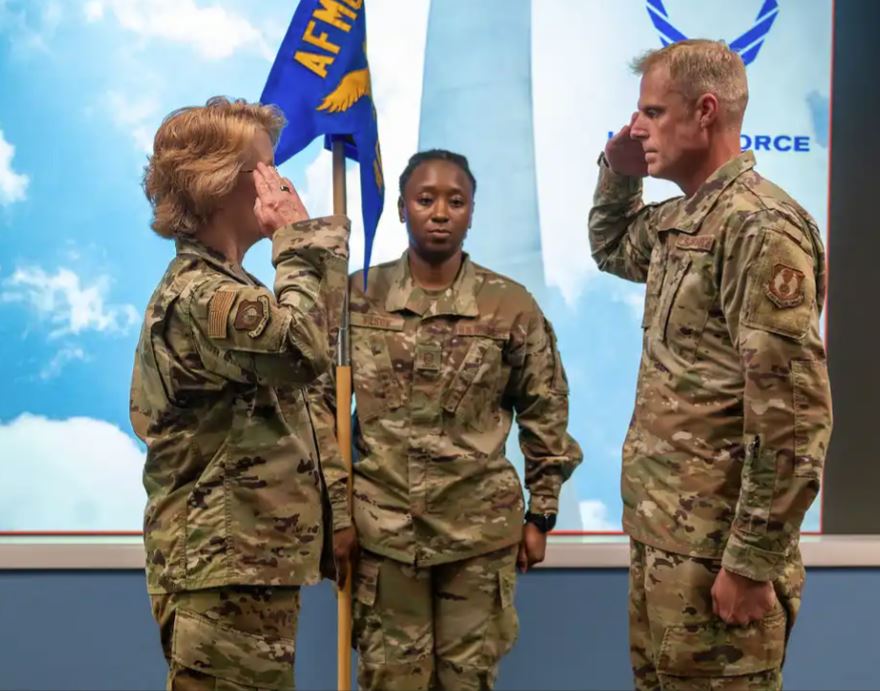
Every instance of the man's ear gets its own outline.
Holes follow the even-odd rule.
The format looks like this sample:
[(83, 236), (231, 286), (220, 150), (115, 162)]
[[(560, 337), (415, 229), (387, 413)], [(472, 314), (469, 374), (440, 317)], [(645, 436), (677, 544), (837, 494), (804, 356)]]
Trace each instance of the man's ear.
[(696, 107), (701, 127), (706, 128), (713, 126), (718, 120), (720, 112), (720, 104), (716, 95), (710, 93), (706, 93), (699, 97), (697, 101)]

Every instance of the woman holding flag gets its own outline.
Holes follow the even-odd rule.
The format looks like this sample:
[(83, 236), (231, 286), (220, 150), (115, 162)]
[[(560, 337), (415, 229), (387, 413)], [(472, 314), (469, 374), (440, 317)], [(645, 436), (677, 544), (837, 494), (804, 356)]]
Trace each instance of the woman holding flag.
[[(513, 600), (517, 565), (522, 572), (544, 559), (547, 532), (554, 526), (560, 488), (582, 458), (578, 444), (567, 433), (568, 389), (553, 330), (530, 294), (520, 285), (472, 262), (461, 248), (472, 221), (476, 181), (464, 156), (436, 149), (414, 155), (400, 178), (399, 217), (408, 230), (409, 248), (399, 260), (371, 268), (367, 288), (361, 271), (350, 279), (351, 353), (356, 405), (353, 526), (336, 521), (335, 548), (339, 565), (358, 554), (354, 571), (353, 642), (359, 654), (358, 680), (362, 689), (484, 689), (493, 687), (499, 661), (511, 649), (519, 630)], [(348, 514), (347, 473), (332, 455), (324, 463), (335, 518)], [(526, 511), (519, 477), (503, 452), (515, 411), (531, 500)]]

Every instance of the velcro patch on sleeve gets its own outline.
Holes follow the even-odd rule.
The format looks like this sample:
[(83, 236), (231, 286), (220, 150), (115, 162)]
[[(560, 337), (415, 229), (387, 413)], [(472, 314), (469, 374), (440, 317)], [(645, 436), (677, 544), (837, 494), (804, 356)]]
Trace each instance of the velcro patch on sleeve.
[(256, 300), (241, 300), (238, 307), (233, 324), (233, 327), (238, 331), (247, 331), (250, 338), (258, 338), (268, 324), (270, 315), (270, 307), (269, 298), (264, 295), (258, 295)]
[(773, 267), (769, 280), (765, 288), (765, 293), (772, 303), (781, 309), (796, 307), (804, 302), (805, 295), (804, 286), (805, 274), (801, 271), (782, 263), (776, 263)]
[(234, 303), (236, 295), (235, 291), (227, 290), (218, 290), (211, 298), (209, 302), (208, 325), (208, 335), (212, 338), (225, 338), (227, 331), (227, 323), (228, 317)]

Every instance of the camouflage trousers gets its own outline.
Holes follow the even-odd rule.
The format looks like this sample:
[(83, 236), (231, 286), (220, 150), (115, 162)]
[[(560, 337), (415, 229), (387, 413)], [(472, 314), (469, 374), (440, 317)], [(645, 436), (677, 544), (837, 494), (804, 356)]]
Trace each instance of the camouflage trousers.
[(804, 569), (798, 551), (787, 566), (783, 575), (774, 584), (778, 602), (762, 620), (745, 626), (727, 625), (712, 612), (711, 587), (720, 568), (720, 561), (666, 552), (632, 540), (629, 589), (630, 650), (636, 691), (776, 691), (782, 687), (781, 671), (787, 640), (798, 611), (804, 579)]
[(171, 593), (151, 596), (153, 614), (159, 625), (162, 647), (169, 666), (169, 672), (166, 689), (170, 691), (221, 691), (292, 690), (296, 631), (299, 612), (299, 587), (227, 586), (218, 588)]
[(353, 625), (353, 643), (358, 652), (358, 686), (364, 690), (383, 689), (390, 691), (425, 689), (475, 690), (492, 688), (501, 658), (512, 648), (518, 633), (518, 620), (514, 605), (516, 545), (470, 559), (429, 567), (417, 567), (362, 551), (358, 562), (354, 584)]

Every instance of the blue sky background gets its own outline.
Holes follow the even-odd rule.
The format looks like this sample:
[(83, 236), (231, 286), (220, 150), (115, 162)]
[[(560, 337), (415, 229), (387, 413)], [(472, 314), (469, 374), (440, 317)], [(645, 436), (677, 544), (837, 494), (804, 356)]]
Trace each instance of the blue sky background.
[[(173, 251), (172, 244), (153, 235), (140, 181), (153, 133), (164, 115), (178, 106), (202, 103), (215, 93), (257, 99), (292, 12), (293, 0), (0, 0), (0, 382), (0, 530), (138, 530), (144, 501), (140, 480), (142, 450), (131, 434), (128, 419), (128, 380), (142, 310)], [(639, 51), (660, 45), (641, 0), (539, 0), (531, 8), (532, 75), (535, 159), (544, 285), (532, 286), (556, 324), (572, 387), (572, 427), (588, 458), (568, 488), (570, 507), (562, 528), (614, 528), (619, 525), (618, 483), (620, 446), (631, 412), (639, 348), (640, 287), (595, 273), (586, 243), (586, 217), (595, 180), (595, 159), (607, 133), (627, 120), (637, 97), (637, 80), (627, 73), (626, 62)], [(759, 168), (804, 203), (824, 228), (827, 208), (827, 109), (830, 72), (830, 0), (786, 0), (750, 75), (752, 98), (745, 130), (811, 135), (814, 149), (808, 154), (759, 153)], [(394, 212), (396, 177), (417, 145), (429, 0), (368, 0), (370, 52), (388, 192), (374, 253), (376, 263), (395, 257), (406, 244)], [(665, 6), (685, 32), (732, 39), (751, 24), (761, 2), (728, 2), (667, 0)], [(314, 215), (330, 212), (330, 158), (315, 144), (283, 167)], [(257, 246), (245, 264), (265, 280), (271, 280), (268, 246)], [(359, 209), (355, 169), (349, 171), (350, 209)], [(354, 211), (353, 257), (361, 257), (360, 224)], [(650, 184), (647, 192), (658, 199), (676, 192), (667, 186)], [(475, 232), (493, 225), (477, 206)], [(440, 8), (458, 12), (455, 1), (435, 0)], [(505, 38), (489, 31), (486, 42)]]

